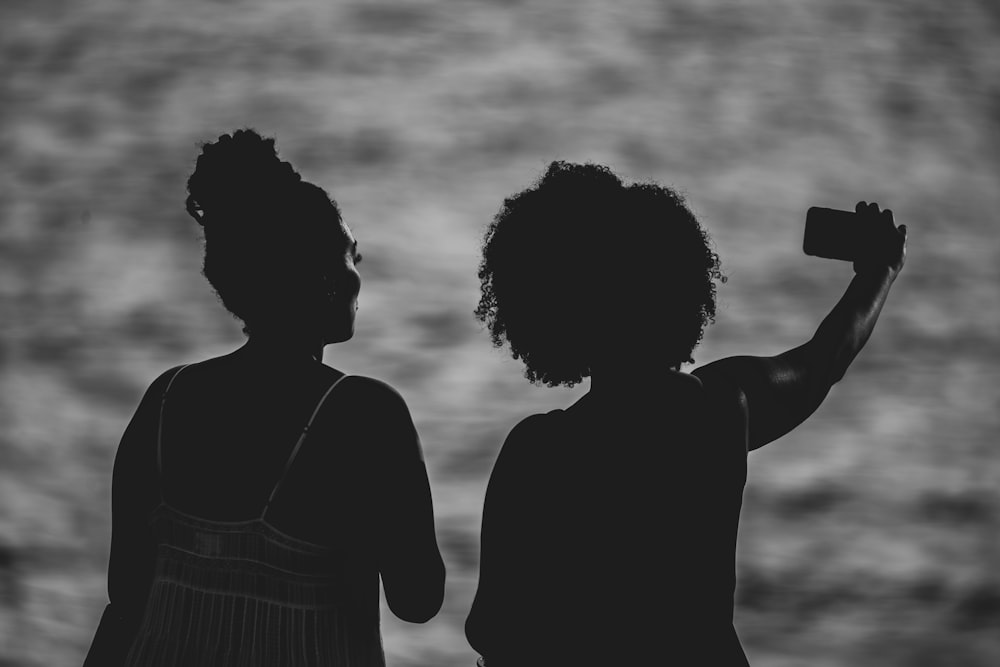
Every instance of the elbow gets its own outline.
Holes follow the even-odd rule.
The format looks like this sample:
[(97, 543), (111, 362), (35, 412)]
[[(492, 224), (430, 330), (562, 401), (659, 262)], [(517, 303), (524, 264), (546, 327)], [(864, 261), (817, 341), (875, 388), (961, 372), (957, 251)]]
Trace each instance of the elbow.
[(395, 603), (389, 602), (388, 606), (395, 616), (401, 620), (415, 624), (423, 624), (434, 618), (440, 610), (443, 603), (443, 596), (439, 596), (437, 600), (397, 602)]
[(854, 346), (850, 341), (843, 341), (838, 344), (827, 339), (825, 340), (814, 337), (808, 344), (808, 352), (805, 358), (807, 373), (807, 396), (813, 398), (812, 403), (817, 397), (820, 403), (832, 386), (842, 380), (856, 353)]
[(866, 342), (866, 338), (855, 336), (849, 336), (833, 349), (827, 358), (825, 376), (829, 386), (840, 382), (844, 377)]
[(409, 623), (422, 624), (427, 622), (436, 616), (442, 607), (444, 599), (445, 577), (445, 570), (443, 562), (439, 561), (438, 566), (430, 572), (425, 572), (422, 577), (400, 590), (398, 585), (394, 587), (386, 586), (386, 601), (392, 613), (400, 619)]
[(405, 612), (394, 612), (397, 617), (406, 622), (416, 624), (423, 624), (434, 618), (440, 609), (440, 604), (436, 607), (432, 608), (429, 607), (425, 610), (417, 610)]
[[(502, 646), (503, 642), (496, 641), (498, 620), (502, 615), (498, 616), (497, 611), (492, 604), (497, 600), (492, 596), (482, 597), (480, 588), (476, 595), (464, 624), (464, 634), (469, 645), (482, 656), (488, 654), (495, 657), (498, 643)], [(513, 641), (514, 637), (509, 637), (507, 641)]]
[(829, 366), (825, 375), (826, 379), (827, 390), (835, 384), (841, 381), (845, 376), (847, 371), (853, 360), (856, 353), (852, 353), (848, 351), (844, 351), (834, 357)]
[(464, 624), (464, 634), (469, 645), (475, 650), (481, 654), (485, 653), (483, 646), (483, 638), (475, 608), (475, 604)]

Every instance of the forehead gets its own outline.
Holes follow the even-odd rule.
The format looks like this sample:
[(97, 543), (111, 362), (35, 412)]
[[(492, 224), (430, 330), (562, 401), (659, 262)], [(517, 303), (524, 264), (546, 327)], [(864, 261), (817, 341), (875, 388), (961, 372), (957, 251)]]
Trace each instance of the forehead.
[(348, 225), (342, 222), (341, 224), (347, 243), (348, 248), (354, 249), (357, 245), (357, 241)]
[(338, 215), (327, 218), (327, 221), (321, 224), (325, 234), (340, 241), (346, 240), (347, 244), (350, 245), (356, 241), (352, 231), (345, 221)]
[(345, 253), (352, 254), (357, 250), (358, 243), (352, 231), (348, 225), (342, 221), (340, 223), (340, 229), (343, 236)]

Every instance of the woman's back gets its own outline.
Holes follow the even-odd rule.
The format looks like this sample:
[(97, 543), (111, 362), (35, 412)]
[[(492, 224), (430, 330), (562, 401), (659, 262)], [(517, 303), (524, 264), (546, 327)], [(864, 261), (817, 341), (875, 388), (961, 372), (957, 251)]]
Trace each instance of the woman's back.
[[(352, 507), (355, 515), (368, 505), (360, 496), (344, 503), (345, 484), (338, 485), (341, 497), (323, 491), (331, 486), (294, 478), (304, 463), (299, 457), (330, 463), (330, 451), (310, 456), (307, 442), (329, 433), (317, 416), (337, 415), (337, 386), (347, 384), (346, 378), (330, 368), (253, 369), (257, 383), (244, 376), (245, 366), (229, 357), (174, 371), (163, 400), (157, 439), (157, 470), (162, 500), (148, 516), (155, 557), (149, 593), (141, 623), (126, 660), (127, 665), (183, 664), (232, 665), (384, 665), (377, 604), (378, 571), (372, 558), (363, 556), (366, 538), (353, 529), (364, 521), (337, 522), (333, 506)], [(288, 416), (298, 416), (312, 380), (336, 375), (318, 401), (309, 401), (310, 414), (300, 420), (290, 447), (268, 441), (286, 429)], [(357, 478), (369, 476), (365, 466), (338, 461)], [(330, 477), (347, 478), (345, 474), (325, 464), (321, 469)], [(246, 410), (261, 397), (272, 410)], [(287, 516), (282, 529), (273, 522), (281, 507)], [(349, 441), (320, 443), (346, 449), (358, 443)], [(289, 382), (284, 400), (273, 394)], [(171, 429), (164, 429), (164, 417), (170, 415)], [(243, 403), (243, 414), (233, 411)]]
[(113, 527), (108, 610), (132, 644), (128, 664), (276, 664), (294, 664), (384, 665), (379, 629), (379, 577), (391, 609), (402, 619), (421, 623), (435, 614), (441, 603), (444, 572), (434, 538), (431, 498), (417, 435), (404, 401), (389, 385), (366, 377), (348, 376), (316, 362), (272, 362), (239, 353), (166, 372), (152, 384), (125, 433), (116, 458), (113, 485)]
[(380, 577), (389, 608), (404, 621), (424, 622), (438, 612), (443, 598), (444, 568), (434, 534), (432, 501), (420, 443), (405, 401), (392, 387), (373, 379), (342, 374), (319, 363), (324, 346), (352, 339), (361, 285), (358, 244), (330, 193), (307, 181), (277, 155), (273, 141), (250, 130), (240, 130), (204, 145), (188, 184), (185, 209), (205, 232), (204, 274), (228, 311), (242, 323), (249, 342), (232, 354), (161, 374), (148, 389), (117, 448), (112, 484), (112, 543), (109, 567), (109, 598), (86, 665), (122, 664), (131, 645), (131, 664), (170, 662), (188, 664), (383, 664), (378, 628)]
[[(324, 396), (344, 374), (320, 363), (283, 364), (241, 357), (238, 352), (185, 367), (174, 382), (163, 415), (162, 484), (164, 499), (179, 510), (209, 519), (240, 520), (257, 517), (277, 481), (284, 474), (281, 491), (268, 509), (269, 521), (284, 532), (327, 547), (343, 543), (345, 537), (359, 539), (357, 515), (369, 506), (357, 501), (371, 486), (372, 469), (357, 435), (368, 416), (368, 406), (360, 405), (354, 388), (365, 378), (345, 378), (341, 387)], [(308, 420), (319, 407), (308, 436), (289, 470), (284, 468)]]
[[(470, 642), (488, 658), (488, 665), (527, 664), (557, 655), (578, 660), (676, 657), (696, 649), (704, 660), (717, 650), (728, 665), (743, 655), (732, 628), (735, 541), (746, 468), (745, 430), (738, 405), (703, 387), (694, 377), (676, 374), (639, 402), (589, 394), (570, 408), (528, 418), (512, 431), (495, 466), (484, 511), (483, 544), (479, 592), (467, 625)], [(508, 628), (503, 637), (492, 634), (500, 627)]]
[(726, 280), (708, 234), (677, 191), (651, 182), (626, 184), (605, 166), (553, 162), (538, 182), (506, 199), (485, 233), (479, 271), (481, 297), (476, 313), (497, 346), (508, 346), (514, 358), (523, 360), (527, 379), (550, 386), (571, 385), (590, 377), (591, 394), (571, 409), (530, 417), (512, 430), (491, 475), (483, 516), (480, 585), (466, 628), (467, 638), (492, 667), (508, 664), (620, 664), (747, 665), (732, 623), (735, 546), (748, 452), (786, 435), (814, 412), (866, 342), (905, 256), (905, 227), (896, 228), (891, 213), (860, 201), (855, 210), (871, 228), (870, 247), (857, 249), (856, 275), (842, 298), (807, 343), (771, 357), (733, 356), (696, 368), (690, 376), (680, 373), (715, 316), (717, 286)]
[(137, 666), (185, 664), (218, 667), (229, 665), (384, 665), (378, 614), (360, 614), (349, 593), (351, 579), (344, 549), (329, 549), (289, 537), (260, 518), (239, 522), (208, 521), (181, 513), (164, 504), (154, 511), (151, 521), (157, 551), (152, 584), (141, 624), (124, 663)]

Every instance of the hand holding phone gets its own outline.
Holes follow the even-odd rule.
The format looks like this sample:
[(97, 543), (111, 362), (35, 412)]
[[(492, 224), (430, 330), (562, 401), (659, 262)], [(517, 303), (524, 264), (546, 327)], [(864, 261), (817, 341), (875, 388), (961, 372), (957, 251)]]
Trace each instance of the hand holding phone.
[(806, 254), (827, 258), (852, 261), (856, 273), (885, 266), (895, 273), (900, 272), (905, 260), (906, 225), (895, 226), (892, 210), (887, 209), (880, 211), (877, 203), (868, 204), (862, 201), (857, 204), (854, 212), (816, 207), (808, 209), (803, 249)]

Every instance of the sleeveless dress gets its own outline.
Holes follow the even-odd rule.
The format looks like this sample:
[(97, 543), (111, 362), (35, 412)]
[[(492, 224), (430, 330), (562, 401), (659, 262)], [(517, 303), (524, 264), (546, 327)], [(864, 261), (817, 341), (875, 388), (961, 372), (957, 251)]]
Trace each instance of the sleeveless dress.
[[(346, 375), (334, 382), (322, 397), (296, 443), (259, 517), (241, 521), (209, 520), (181, 512), (162, 501), (148, 516), (156, 543), (156, 560), (152, 584), (141, 626), (124, 662), (127, 666), (245, 667), (264, 666), (385, 667), (378, 615), (362, 619), (345, 608), (344, 554), (338, 549), (312, 543), (287, 535), (269, 523), (266, 514), (323, 403)], [(157, 441), (157, 469), (162, 479), (162, 425), (167, 393), (183, 366), (170, 379), (161, 401)]]

